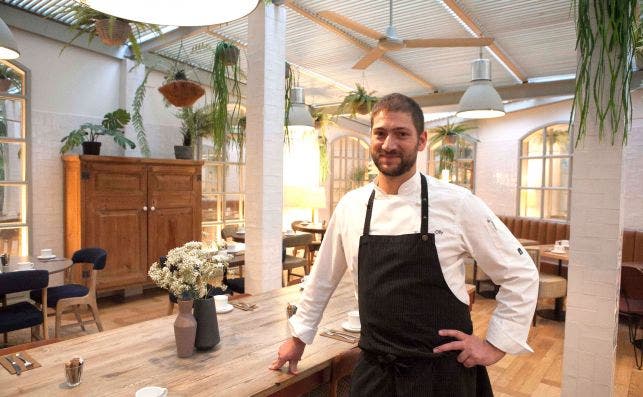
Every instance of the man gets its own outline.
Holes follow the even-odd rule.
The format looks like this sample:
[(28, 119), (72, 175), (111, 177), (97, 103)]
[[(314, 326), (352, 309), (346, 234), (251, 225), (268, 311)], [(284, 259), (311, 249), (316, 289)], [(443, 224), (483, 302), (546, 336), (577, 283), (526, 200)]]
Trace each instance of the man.
[[(288, 361), (290, 371), (295, 373), (306, 344), (312, 343), (325, 306), (347, 268), (351, 273), (357, 291), (361, 324), (360, 347), (363, 353), (352, 375), (351, 396), (486, 396), (492, 393), (485, 366), (494, 364), (507, 353), (515, 354), (532, 352), (526, 342), (537, 299), (538, 274), (532, 260), (519, 243), (484, 203), (465, 189), (419, 174), (416, 170), (417, 153), (425, 149), (427, 138), (421, 108), (413, 100), (400, 94), (392, 94), (382, 98), (372, 110), (370, 155), (380, 172), (373, 183), (348, 193), (339, 202), (333, 214), (297, 312), (289, 321), (292, 337), (279, 348), (278, 357), (269, 368), (278, 370)], [(501, 286), (496, 298), (498, 302), (489, 324), (485, 341), (473, 335), (464, 276), (464, 258), (473, 256), (492, 280)]]

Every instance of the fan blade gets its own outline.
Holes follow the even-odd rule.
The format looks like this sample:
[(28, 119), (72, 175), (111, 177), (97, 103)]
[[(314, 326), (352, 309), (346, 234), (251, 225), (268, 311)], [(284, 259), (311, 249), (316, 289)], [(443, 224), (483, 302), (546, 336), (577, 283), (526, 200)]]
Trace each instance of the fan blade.
[(404, 40), (405, 46), (409, 48), (444, 47), (478, 47), (491, 45), (495, 41), (491, 38), (486, 37), (484, 38), (447, 38), (425, 39), (416, 39)]
[(365, 69), (375, 61), (381, 57), (385, 52), (385, 51), (377, 47), (375, 47), (355, 64), (352, 68), (355, 69), (361, 70)]
[(321, 11), (318, 15), (335, 23), (343, 26), (354, 31), (363, 35), (371, 38), (377, 40), (385, 36), (384, 35), (376, 31), (358, 23), (352, 20), (337, 13), (330, 11)]

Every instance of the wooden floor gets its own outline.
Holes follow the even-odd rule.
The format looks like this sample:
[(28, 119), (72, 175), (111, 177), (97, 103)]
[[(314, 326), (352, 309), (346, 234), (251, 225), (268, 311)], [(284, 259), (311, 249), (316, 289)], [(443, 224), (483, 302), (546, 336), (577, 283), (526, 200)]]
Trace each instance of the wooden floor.
[[(520, 356), (507, 356), (497, 364), (488, 368), (496, 396), (559, 396), (561, 392), (562, 360), (564, 324), (539, 318), (536, 328), (532, 327), (529, 339), (530, 346), (535, 350), (535, 354)], [(112, 329), (166, 315), (167, 305), (167, 292), (156, 289), (146, 290), (142, 296), (124, 298), (116, 297), (100, 298), (98, 304), (105, 329)], [(635, 367), (633, 349), (627, 338), (627, 326), (623, 323), (619, 327), (614, 397), (636, 397), (643, 396), (643, 372)], [(495, 307), (495, 301), (477, 295), (472, 314), (475, 334), (485, 336), (487, 322)], [(98, 332), (94, 324), (87, 326), (87, 331), (83, 332), (78, 328), (67, 328), (60, 339), (72, 338), (87, 333)], [(9, 334), (9, 343), (14, 344), (30, 340), (28, 330), (14, 332)], [(53, 336), (53, 328), (49, 332)]]

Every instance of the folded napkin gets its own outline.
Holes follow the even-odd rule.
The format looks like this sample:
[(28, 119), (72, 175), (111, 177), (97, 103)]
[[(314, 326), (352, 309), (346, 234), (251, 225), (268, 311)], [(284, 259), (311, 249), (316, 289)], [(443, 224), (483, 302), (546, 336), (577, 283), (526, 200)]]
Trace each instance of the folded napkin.
[(335, 339), (343, 342), (352, 343), (356, 343), (359, 341), (359, 337), (356, 334), (355, 336), (345, 333), (339, 331), (331, 330), (327, 330), (322, 332), (319, 335)]
[(24, 361), (17, 357), (16, 354), (12, 354), (0, 356), (0, 364), (11, 374), (16, 374), (16, 370), (13, 366), (7, 359), (14, 361), (20, 368), (21, 372), (33, 369), (42, 366), (34, 358), (27, 353), (23, 352), (19, 352), (20, 356), (30, 362), (32, 364), (28, 366), (25, 365)]

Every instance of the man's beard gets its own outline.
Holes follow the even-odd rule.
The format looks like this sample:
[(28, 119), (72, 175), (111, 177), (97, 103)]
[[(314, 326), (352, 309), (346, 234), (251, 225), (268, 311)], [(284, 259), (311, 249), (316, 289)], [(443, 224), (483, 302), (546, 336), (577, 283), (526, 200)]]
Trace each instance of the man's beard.
[[(400, 176), (407, 172), (415, 165), (417, 157), (417, 151), (414, 151), (407, 156), (404, 156), (402, 152), (396, 151), (385, 152), (385, 151), (380, 149), (377, 153), (371, 151), (371, 156), (374, 163), (378, 169), (383, 175), (391, 177), (395, 177)], [(379, 156), (383, 154), (392, 155), (399, 157), (401, 161), (395, 168), (384, 168), (381, 166)]]

